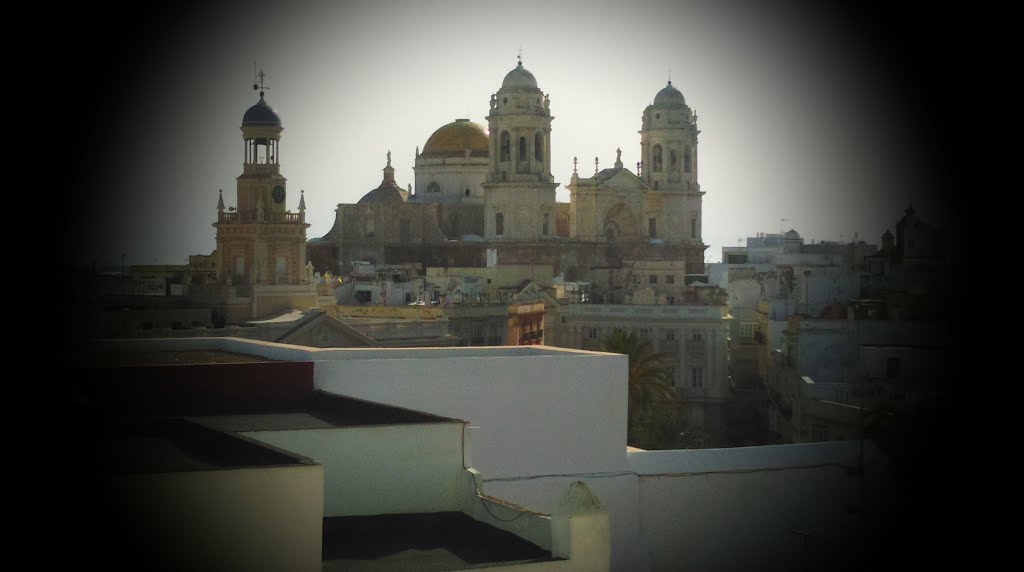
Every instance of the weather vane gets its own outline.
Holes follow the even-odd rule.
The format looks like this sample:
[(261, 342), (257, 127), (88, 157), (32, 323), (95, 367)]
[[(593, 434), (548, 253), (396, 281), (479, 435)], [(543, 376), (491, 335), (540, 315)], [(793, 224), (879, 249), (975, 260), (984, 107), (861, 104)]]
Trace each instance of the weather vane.
[(254, 82), (253, 87), (254, 91), (259, 91), (260, 98), (263, 98), (265, 94), (265, 86), (264, 84), (265, 74), (262, 69), (257, 70), (257, 65), (254, 61)]

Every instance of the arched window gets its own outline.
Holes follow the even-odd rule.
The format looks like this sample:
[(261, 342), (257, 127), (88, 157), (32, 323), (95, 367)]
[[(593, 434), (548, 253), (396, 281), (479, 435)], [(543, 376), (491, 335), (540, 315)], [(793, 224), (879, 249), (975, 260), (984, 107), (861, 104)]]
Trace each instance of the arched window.
[(505, 162), (510, 161), (510, 137), (508, 131), (504, 131), (501, 133), (500, 144), (500, 161)]
[(520, 137), (518, 147), (518, 161), (527, 161), (527, 145), (525, 137)]
[(674, 149), (670, 149), (670, 171), (674, 172), (677, 168), (677, 151)]
[(503, 213), (495, 213), (495, 235), (504, 235), (504, 223), (503, 225), (504, 220)]
[(439, 184), (436, 182), (432, 182), (428, 184), (427, 188), (427, 192), (430, 193), (439, 193), (441, 189), (440, 188)]
[(684, 171), (688, 173), (691, 172), (692, 165), (692, 161), (691, 152), (689, 147), (687, 147), (684, 156)]
[(655, 145), (652, 151), (653, 155), (652, 159), (654, 172), (662, 172), (662, 147), (659, 145)]
[(535, 136), (535, 140), (534, 149), (535, 160), (539, 162), (543, 160), (543, 138), (541, 133), (537, 133)]

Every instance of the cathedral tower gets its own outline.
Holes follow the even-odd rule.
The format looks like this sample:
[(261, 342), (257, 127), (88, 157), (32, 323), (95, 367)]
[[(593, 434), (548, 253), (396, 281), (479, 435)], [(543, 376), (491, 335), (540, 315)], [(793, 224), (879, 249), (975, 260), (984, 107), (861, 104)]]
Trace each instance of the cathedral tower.
[(682, 93), (669, 82), (666, 87), (659, 91), (651, 104), (643, 111), (641, 135), (642, 178), (651, 192), (665, 195), (663, 206), (672, 228), (667, 229), (672, 240), (703, 247), (701, 229), (702, 194), (698, 180), (697, 142), (699, 132), (696, 121), (697, 117), (687, 105)]
[(491, 98), (488, 118), (490, 155), (488, 175), (483, 185), (485, 200), (485, 238), (492, 240), (514, 239), (519, 240), (547, 240), (555, 235), (555, 184), (550, 169), (550, 128), (552, 119), (549, 98), (540, 90), (534, 75), (524, 68), (520, 59), (517, 66), (505, 76), (501, 88)]

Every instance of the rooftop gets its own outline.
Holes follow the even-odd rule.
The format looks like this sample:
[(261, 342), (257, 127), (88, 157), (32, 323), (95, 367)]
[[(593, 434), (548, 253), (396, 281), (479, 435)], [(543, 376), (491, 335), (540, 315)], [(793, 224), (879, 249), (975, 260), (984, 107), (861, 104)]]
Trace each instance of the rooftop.
[(323, 571), (341, 571), (386, 570), (395, 572), (429, 570), (433, 571), (458, 570), (554, 560), (551, 553), (509, 532), (503, 531), (458, 512), (323, 518)]

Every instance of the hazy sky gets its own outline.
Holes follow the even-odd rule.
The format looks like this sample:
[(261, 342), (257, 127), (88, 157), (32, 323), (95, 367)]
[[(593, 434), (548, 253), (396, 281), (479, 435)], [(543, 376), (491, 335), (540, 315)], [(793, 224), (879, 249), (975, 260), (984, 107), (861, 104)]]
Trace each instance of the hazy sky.
[[(288, 208), (297, 209), (300, 188), (305, 190), (310, 239), (330, 231), (337, 203), (352, 203), (379, 184), (387, 150), (391, 150), (399, 185), (413, 183), (414, 153), (439, 126), (461, 117), (486, 125), (489, 98), (516, 63), (517, 49), (551, 101), (553, 176), (563, 186), (570, 180), (573, 156), (579, 157), (582, 174), (592, 174), (595, 155), (609, 168), (620, 146), (625, 166), (636, 167), (641, 113), (670, 77), (698, 115), (700, 182), (704, 191), (704, 236), (707, 262), (720, 260), (721, 248), (757, 232), (778, 232), (781, 218), (808, 239), (851, 239), (855, 232), (872, 243), (897, 221), (911, 196), (922, 217), (944, 224), (937, 195), (932, 193), (924, 135), (916, 130), (920, 116), (896, 55), (878, 31), (863, 27), (872, 19), (786, 6), (723, 2), (425, 2), (380, 0), (372, 2), (274, 4), (255, 2), (215, 8), (198, 7), (169, 18), (162, 27), (115, 38), (101, 55), (114, 56), (103, 69), (115, 94), (100, 100), (94, 111), (106, 121), (90, 167), (96, 190), (74, 207), (91, 222), (80, 244), (80, 258), (119, 263), (123, 251), (130, 263), (184, 263), (188, 254), (212, 252), (218, 188), (224, 190), (226, 204), (235, 205), (235, 179), (242, 171), (241, 117), (258, 98), (252, 89), (254, 60), (266, 71), (267, 100), (282, 118), (281, 171), (288, 180)], [(567, 202), (569, 193), (560, 186), (557, 199)]]

